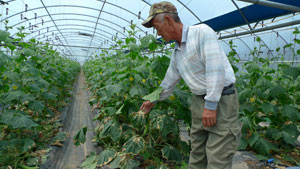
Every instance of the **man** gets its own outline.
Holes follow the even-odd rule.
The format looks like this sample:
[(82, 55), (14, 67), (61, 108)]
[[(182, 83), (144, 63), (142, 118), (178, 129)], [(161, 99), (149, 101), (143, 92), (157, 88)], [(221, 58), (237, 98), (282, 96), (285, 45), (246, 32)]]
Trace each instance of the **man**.
[[(202, 24), (188, 27), (182, 24), (178, 15), (176, 7), (169, 2), (160, 2), (152, 5), (149, 13), (149, 17), (141, 24), (147, 28), (154, 27), (157, 31), (158, 35), (162, 36), (165, 41), (175, 40), (176, 45), (171, 58), (170, 64), (164, 79), (161, 85), (164, 89), (160, 96), (160, 101), (165, 99), (170, 95), (178, 81), (182, 78), (189, 87), (194, 96), (192, 100), (191, 109), (192, 116), (191, 139), (191, 150), (189, 162), (189, 169), (230, 169), (232, 165), (232, 158), (237, 149), (239, 143), (241, 126), (238, 117), (238, 98), (236, 90), (234, 86), (235, 80), (235, 76), (232, 68), (226, 56), (219, 43), (215, 33), (209, 26)], [(147, 101), (142, 104), (141, 109), (147, 114), (155, 104)]]

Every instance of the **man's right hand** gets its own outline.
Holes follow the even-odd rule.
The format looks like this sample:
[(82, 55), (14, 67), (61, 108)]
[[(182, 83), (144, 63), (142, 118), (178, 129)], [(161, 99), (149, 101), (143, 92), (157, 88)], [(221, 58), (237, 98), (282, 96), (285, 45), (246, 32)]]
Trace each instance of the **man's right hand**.
[(156, 104), (149, 102), (151, 101), (146, 101), (141, 105), (140, 110), (144, 111), (147, 115), (148, 111), (149, 113), (150, 111), (155, 105)]

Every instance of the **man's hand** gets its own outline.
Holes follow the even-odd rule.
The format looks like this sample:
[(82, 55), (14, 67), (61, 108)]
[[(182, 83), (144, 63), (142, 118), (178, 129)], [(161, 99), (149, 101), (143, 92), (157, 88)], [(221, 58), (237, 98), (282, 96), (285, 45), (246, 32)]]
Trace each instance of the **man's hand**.
[(216, 124), (216, 120), (217, 112), (218, 111), (214, 110), (205, 109), (205, 107), (202, 115), (202, 122), (204, 127), (211, 127), (215, 125)]
[(155, 104), (150, 102), (151, 101), (146, 101), (141, 105), (140, 110), (144, 111), (146, 114), (155, 106)]

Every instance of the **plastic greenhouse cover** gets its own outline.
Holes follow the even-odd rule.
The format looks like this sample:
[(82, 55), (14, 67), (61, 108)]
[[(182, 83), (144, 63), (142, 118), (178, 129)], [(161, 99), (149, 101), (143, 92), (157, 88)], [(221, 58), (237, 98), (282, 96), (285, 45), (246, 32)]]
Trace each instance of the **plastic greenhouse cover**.
[[(109, 47), (113, 44), (112, 37), (125, 38), (124, 28), (128, 29), (131, 23), (137, 24), (138, 32), (137, 37), (147, 34), (156, 34), (155, 30), (145, 28), (140, 24), (149, 14), (150, 5), (161, 1), (157, 0), (83, 0), (6, 0), (7, 4), (1, 5), (1, 30), (5, 29), (4, 19), (8, 18), (8, 26), (14, 26), (10, 32), (13, 37), (16, 32), (18, 27), (25, 26), (25, 32), (28, 32), (27, 40), (31, 38), (35, 38), (41, 41), (48, 41), (54, 44), (65, 44), (79, 46)], [(176, 6), (183, 24), (192, 25), (220, 16), (233, 11), (238, 10), (232, 0), (167, 0)], [(250, 51), (255, 46), (254, 37), (260, 36), (265, 44), (268, 48), (265, 52), (269, 54), (273, 50), (279, 45), (283, 45), (289, 42), (294, 38), (292, 32), (295, 26), (291, 26), (275, 30), (271, 30), (267, 32), (252, 34), (239, 37), (234, 37), (220, 40), (225, 51), (229, 51), (228, 41), (232, 39), (238, 47), (238, 53), (246, 58)], [(294, 15), (288, 15), (267, 20), (262, 23), (253, 23), (249, 25), (252, 27), (259, 27), (270, 26), (299, 19), (298, 12)], [(78, 60), (84, 61), (88, 55), (95, 53), (95, 50), (91, 50), (84, 48), (74, 47), (70, 47), (72, 52)], [(218, 32), (219, 36), (231, 35), (237, 32), (249, 30), (248, 25), (238, 27)], [(252, 3), (238, 1), (234, 1), (239, 8), (247, 7)], [(63, 50), (63, 47), (55, 47), (59, 50)]]

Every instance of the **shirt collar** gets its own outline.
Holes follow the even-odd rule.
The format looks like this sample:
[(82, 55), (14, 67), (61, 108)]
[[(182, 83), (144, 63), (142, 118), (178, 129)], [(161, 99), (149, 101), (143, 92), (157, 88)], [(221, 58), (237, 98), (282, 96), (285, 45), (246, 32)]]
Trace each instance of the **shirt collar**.
[[(188, 29), (189, 27), (185, 25), (183, 25), (182, 32), (182, 36), (181, 43), (186, 43), (188, 33)], [(175, 49), (178, 49), (179, 47), (179, 45), (177, 41), (175, 41)]]

